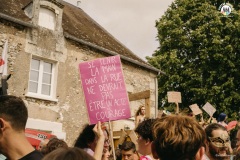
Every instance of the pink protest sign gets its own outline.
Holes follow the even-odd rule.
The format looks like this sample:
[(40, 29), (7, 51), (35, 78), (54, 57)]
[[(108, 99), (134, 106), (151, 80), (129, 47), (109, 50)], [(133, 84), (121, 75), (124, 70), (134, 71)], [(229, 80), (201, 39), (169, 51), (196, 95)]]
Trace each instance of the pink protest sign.
[(124, 119), (130, 118), (131, 114), (130, 112), (129, 101), (127, 93), (124, 79), (121, 66), (120, 56), (112, 56), (110, 57), (102, 58), (86, 62), (79, 63), (80, 77), (85, 97), (85, 100), (88, 112), (89, 119), (91, 124), (95, 124), (99, 121), (103, 122), (111, 120), (115, 120)]

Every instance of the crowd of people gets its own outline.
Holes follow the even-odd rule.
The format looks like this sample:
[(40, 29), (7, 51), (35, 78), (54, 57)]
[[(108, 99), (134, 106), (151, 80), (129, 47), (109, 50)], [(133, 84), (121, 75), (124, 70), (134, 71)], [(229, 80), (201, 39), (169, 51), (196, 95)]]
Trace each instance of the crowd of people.
[[(141, 106), (136, 116), (136, 125), (135, 132), (137, 136), (137, 143), (127, 140), (121, 144), (116, 152), (116, 159), (119, 160), (201, 160), (240, 160), (240, 128), (239, 123), (230, 128), (226, 122), (227, 114), (221, 113), (218, 118), (218, 122), (212, 121), (204, 125), (193, 117), (188, 115), (175, 114), (167, 115), (154, 119), (147, 119), (145, 116), (145, 107)], [(38, 151), (30, 144), (25, 135), (25, 128), (28, 117), (28, 111), (22, 99), (15, 96), (6, 95), (0, 97), (0, 153), (4, 155), (9, 160), (96, 160), (106, 160), (113, 159), (114, 148), (110, 143), (111, 138), (108, 129), (100, 122), (94, 125), (86, 124), (77, 138), (75, 142), (74, 146), (69, 146), (65, 141), (55, 137), (47, 140), (42, 140)]]

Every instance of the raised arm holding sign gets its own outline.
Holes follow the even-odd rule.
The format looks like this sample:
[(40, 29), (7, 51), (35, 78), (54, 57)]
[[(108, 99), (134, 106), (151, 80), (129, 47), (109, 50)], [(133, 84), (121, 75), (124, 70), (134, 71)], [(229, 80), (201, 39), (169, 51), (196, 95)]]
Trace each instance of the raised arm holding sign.
[(178, 103), (181, 103), (182, 102), (181, 97), (181, 92), (169, 91), (168, 93), (167, 91), (168, 101), (170, 103), (175, 103), (176, 105), (176, 112), (178, 115), (179, 111), (179, 107)]

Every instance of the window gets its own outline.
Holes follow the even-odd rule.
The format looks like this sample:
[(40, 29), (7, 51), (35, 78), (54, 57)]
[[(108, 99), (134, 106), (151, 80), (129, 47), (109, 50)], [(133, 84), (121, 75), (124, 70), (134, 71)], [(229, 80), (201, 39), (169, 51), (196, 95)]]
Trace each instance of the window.
[(54, 63), (42, 60), (36, 59), (33, 58), (31, 61), (30, 74), (29, 83), (28, 92), (27, 96), (36, 97), (36, 98), (52, 100), (54, 101), (55, 95), (55, 75), (54, 77), (55, 69), (56, 65)]
[(39, 15), (39, 17), (38, 24), (43, 27), (53, 30), (55, 30), (56, 18), (56, 16), (54, 12), (46, 8), (40, 8)]

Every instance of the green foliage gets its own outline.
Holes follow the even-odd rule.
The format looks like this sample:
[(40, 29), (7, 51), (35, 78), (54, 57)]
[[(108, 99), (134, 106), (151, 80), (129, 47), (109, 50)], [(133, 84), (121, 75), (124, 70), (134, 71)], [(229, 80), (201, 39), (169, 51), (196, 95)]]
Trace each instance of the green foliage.
[(219, 7), (224, 1), (216, 0), (207, 1), (205, 0), (175, 0), (169, 7), (165, 13), (156, 23), (156, 27), (158, 31), (158, 38), (160, 45), (160, 49), (156, 50), (152, 57), (146, 57), (149, 63), (158, 68), (167, 74), (159, 76), (159, 108), (172, 106), (167, 101), (167, 91), (178, 91), (182, 93), (182, 103), (179, 105), (182, 110), (192, 104), (196, 103), (201, 107), (207, 102), (211, 103), (217, 110), (217, 115), (221, 112), (225, 112), (232, 119), (236, 119), (240, 106), (240, 20), (239, 2), (231, 0), (227, 2), (232, 4), (234, 9), (232, 13), (227, 17), (220, 13)]

